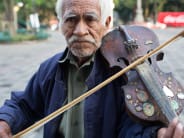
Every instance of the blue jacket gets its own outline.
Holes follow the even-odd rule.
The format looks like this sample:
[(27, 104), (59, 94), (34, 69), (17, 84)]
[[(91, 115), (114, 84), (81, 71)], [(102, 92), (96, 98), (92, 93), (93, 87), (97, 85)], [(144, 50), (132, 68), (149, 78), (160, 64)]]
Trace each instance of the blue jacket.
[[(26, 128), (35, 122), (48, 115), (62, 106), (67, 94), (66, 79), (65, 75), (67, 70), (65, 63), (59, 63), (58, 61), (63, 57), (64, 53), (59, 53), (41, 64), (39, 69), (33, 76), (26, 87), (25, 91), (21, 92), (13, 92), (10, 100), (6, 100), (4, 106), (0, 108), (0, 119), (7, 121), (11, 127), (12, 131), (14, 134)], [(112, 82), (89, 97), (85, 99), (84, 114), (85, 137), (88, 138), (149, 138), (156, 134), (156, 130), (160, 126), (146, 126), (139, 124), (135, 122), (127, 115), (125, 106), (124, 101), (124, 96), (121, 87), (124, 84), (123, 77), (120, 77)], [(103, 81), (107, 78), (112, 75), (112, 71), (105, 65), (105, 61), (98, 51), (97, 51), (93, 68), (86, 82), (89, 89), (93, 88), (95, 86)], [(62, 138), (59, 136), (58, 129), (62, 116), (61, 114), (60, 116), (52, 120), (44, 126), (44, 138)]]

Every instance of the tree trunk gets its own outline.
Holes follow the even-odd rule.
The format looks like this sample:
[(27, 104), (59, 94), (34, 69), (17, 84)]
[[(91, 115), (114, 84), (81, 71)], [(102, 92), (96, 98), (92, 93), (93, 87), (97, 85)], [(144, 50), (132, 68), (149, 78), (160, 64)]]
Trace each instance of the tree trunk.
[(15, 20), (14, 17), (15, 19), (14, 14), (14, 0), (3, 0), (5, 8), (5, 18), (8, 23), (8, 29), (12, 37), (13, 36), (16, 34)]

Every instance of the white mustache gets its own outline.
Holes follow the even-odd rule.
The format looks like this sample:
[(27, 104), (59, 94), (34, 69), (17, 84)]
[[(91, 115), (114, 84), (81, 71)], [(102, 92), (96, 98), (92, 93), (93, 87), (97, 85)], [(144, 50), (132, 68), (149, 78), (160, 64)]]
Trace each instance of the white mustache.
[(95, 39), (91, 38), (87, 37), (89, 38), (85, 37), (82, 37), (82, 38), (74, 35), (72, 36), (68, 39), (68, 44), (70, 45), (75, 42), (86, 42), (91, 43), (96, 45), (96, 43)]

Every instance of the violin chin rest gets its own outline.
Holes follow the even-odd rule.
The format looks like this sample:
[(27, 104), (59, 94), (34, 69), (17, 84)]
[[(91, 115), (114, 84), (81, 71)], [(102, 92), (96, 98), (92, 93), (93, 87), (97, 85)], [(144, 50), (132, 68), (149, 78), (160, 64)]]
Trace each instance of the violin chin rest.
[[(139, 122), (144, 124), (147, 123), (160, 122), (166, 125), (168, 125), (168, 119), (166, 119), (165, 115), (170, 113), (172, 111), (176, 113), (176, 114), (175, 118), (177, 115), (181, 121), (182, 119), (181, 123), (184, 124), (184, 89), (177, 80), (173, 77), (172, 73), (165, 73), (160, 70), (157, 67), (156, 72), (155, 72), (158, 77), (159, 75), (159, 82), (161, 83), (163, 90), (164, 94), (168, 99), (171, 107), (170, 111), (165, 111), (163, 112), (158, 104), (147, 89), (136, 70), (132, 71), (128, 75), (128, 84), (123, 86), (122, 87), (125, 97), (125, 101), (127, 109), (132, 117)], [(159, 98), (163, 105), (165, 105), (164, 97)]]

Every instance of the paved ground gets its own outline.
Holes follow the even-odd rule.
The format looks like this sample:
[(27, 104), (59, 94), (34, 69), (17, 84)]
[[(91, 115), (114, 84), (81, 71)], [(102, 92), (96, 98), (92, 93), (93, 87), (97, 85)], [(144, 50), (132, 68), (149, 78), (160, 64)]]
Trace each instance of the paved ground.
[[(58, 32), (50, 32), (52, 36), (52, 37), (47, 40), (43, 41), (24, 42), (15, 44), (0, 44), (0, 82), (1, 94), (2, 98), (8, 97), (7, 96), (7, 92), (8, 94), (10, 90), (16, 90), (23, 89), (25, 85), (31, 76), (39, 66), (39, 64), (49, 57), (63, 49), (65, 45), (63, 36)], [(0, 101), (0, 105), (2, 103), (1, 99)]]
[[(51, 56), (59, 51), (63, 50), (65, 45), (64, 39), (59, 32), (50, 32), (51, 36), (47, 41), (41, 41), (25, 42), (14, 44), (0, 44), (0, 94), (1, 96), (0, 105), (2, 105), (4, 100), (5, 99), (9, 98), (10, 92), (12, 90), (23, 90), (25, 86), (31, 76), (36, 70), (39, 66), (39, 64), (47, 58)], [(184, 55), (183, 53), (184, 49), (183, 44), (184, 40), (180, 40), (164, 49), (165, 53), (165, 59), (163, 63), (159, 64), (164, 71), (168, 72), (172, 71), (177, 79), (184, 85), (184, 63), (183, 65)], [(170, 28), (162, 30), (154, 30), (159, 37), (161, 44), (167, 40), (181, 31), (184, 28), (173, 29), (175, 28)], [(41, 138), (40, 130), (30, 134), (30, 136), (26, 136), (26, 138)]]
[[(28, 81), (32, 75), (37, 69), (39, 66), (39, 64), (49, 57), (50, 57), (56, 53), (64, 49), (66, 45), (63, 36), (58, 32), (48, 32), (52, 35), (51, 36), (48, 40), (41, 41), (25, 42), (14, 44), (0, 44), (0, 96), (1, 94), (0, 105), (2, 105), (4, 101), (4, 99), (10, 98), (10, 92), (13, 90), (23, 90)], [(40, 133), (41, 130), (38, 130), (33, 133), (31, 133), (27, 136), (26, 134), (25, 138), (42, 138), (42, 136)]]

